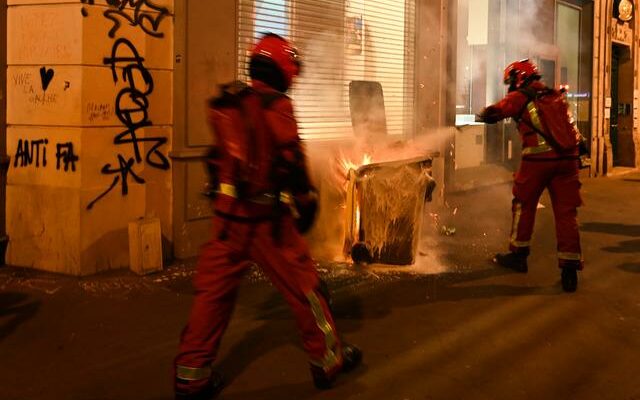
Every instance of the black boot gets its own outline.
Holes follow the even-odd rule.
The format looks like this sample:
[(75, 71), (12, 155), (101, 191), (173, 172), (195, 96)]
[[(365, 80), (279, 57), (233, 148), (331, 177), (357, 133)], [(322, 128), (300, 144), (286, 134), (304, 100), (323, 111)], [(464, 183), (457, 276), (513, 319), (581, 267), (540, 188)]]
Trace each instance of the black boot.
[(352, 345), (343, 345), (342, 351), (343, 359), (343, 363), (341, 371), (346, 373), (351, 371), (361, 364), (362, 359), (363, 355), (361, 350), (357, 347)]
[(577, 289), (578, 281), (577, 272), (577, 268), (566, 267), (562, 268), (561, 275), (561, 279), (562, 287), (565, 292), (575, 292)]
[(311, 372), (315, 387), (321, 390), (326, 390), (331, 388), (339, 373), (346, 373), (353, 370), (361, 363), (363, 355), (361, 350), (355, 346), (351, 345), (343, 345), (342, 350), (343, 363), (339, 370), (332, 373), (326, 372), (323, 368), (313, 365), (311, 367)]
[[(216, 398), (224, 386), (224, 377), (219, 373), (215, 371), (212, 371), (211, 377), (210, 377), (206, 386), (201, 390), (195, 393), (188, 393), (184, 392), (176, 387), (175, 396), (175, 400), (210, 400)], [(179, 381), (179, 378), (176, 379)]]
[(527, 255), (519, 254), (511, 252), (510, 253), (496, 254), (492, 261), (506, 268), (508, 268), (521, 273), (528, 273)]

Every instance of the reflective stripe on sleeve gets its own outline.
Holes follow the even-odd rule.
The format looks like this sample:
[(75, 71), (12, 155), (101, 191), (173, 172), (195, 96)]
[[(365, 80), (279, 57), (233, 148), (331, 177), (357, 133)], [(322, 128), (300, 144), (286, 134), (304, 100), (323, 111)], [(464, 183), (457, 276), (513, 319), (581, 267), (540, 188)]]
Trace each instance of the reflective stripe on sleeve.
[(210, 366), (198, 368), (176, 365), (176, 377), (183, 380), (192, 381), (206, 379), (210, 378), (212, 371)]

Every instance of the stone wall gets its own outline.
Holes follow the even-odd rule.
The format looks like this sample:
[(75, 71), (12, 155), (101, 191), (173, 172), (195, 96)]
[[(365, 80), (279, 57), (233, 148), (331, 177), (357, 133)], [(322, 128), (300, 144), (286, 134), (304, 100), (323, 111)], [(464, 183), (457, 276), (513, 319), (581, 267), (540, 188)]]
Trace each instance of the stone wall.
[(10, 0), (8, 4), (7, 83), (7, 150), (11, 160), (8, 176), (7, 199), (7, 230), (10, 238), (7, 263), (75, 275), (85, 275), (108, 269), (125, 267), (129, 264), (127, 227), (129, 222), (145, 216), (157, 216), (161, 218), (165, 243), (171, 242), (171, 179), (168, 153), (171, 148), (172, 128), (173, 31), (172, 0), (151, 2), (140, 0), (116, 2), (104, 0), (61, 1)]

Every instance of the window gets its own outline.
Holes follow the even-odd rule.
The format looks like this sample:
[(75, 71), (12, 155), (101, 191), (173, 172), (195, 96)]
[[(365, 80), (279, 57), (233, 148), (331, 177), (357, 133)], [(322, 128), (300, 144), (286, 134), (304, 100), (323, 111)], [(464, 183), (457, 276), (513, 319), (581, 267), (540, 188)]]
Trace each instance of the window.
[(460, 0), (458, 4), (457, 49), (457, 78), (456, 105), (457, 123), (464, 124), (473, 122), (475, 114), (479, 112), (487, 103), (487, 90), (498, 84), (489, 80), (487, 76), (487, 58), (489, 39), (489, 0)]
[(285, 37), (289, 36), (289, 18), (286, 6), (286, 0), (255, 0), (255, 20), (256, 22), (253, 29), (254, 37), (259, 35), (263, 32), (271, 32)]
[(238, 75), (240, 79), (247, 79), (248, 55), (253, 44), (264, 33), (268, 31), (279, 34), (291, 40), (299, 48), (303, 62), (302, 73), (291, 90), (301, 135), (305, 139), (318, 139), (339, 138), (353, 135), (349, 105), (349, 82), (356, 80), (365, 80), (381, 82), (384, 97), (387, 131), (389, 135), (409, 135), (413, 133), (414, 71), (414, 34), (415, 0), (240, 0), (239, 17)]
[(559, 49), (559, 84), (568, 86), (567, 98), (575, 115), (578, 110), (578, 102), (582, 95), (579, 91), (580, 44), (580, 10), (568, 5), (558, 3), (557, 8), (556, 42)]

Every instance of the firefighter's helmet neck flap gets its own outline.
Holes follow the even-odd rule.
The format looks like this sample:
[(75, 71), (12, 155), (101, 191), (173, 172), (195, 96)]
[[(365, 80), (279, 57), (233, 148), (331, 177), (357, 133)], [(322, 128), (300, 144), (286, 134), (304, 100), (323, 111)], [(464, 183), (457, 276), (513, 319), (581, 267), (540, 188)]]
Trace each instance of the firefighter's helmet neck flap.
[(300, 73), (301, 67), (301, 63), (299, 55), (296, 49), (285, 39), (278, 35), (271, 33), (266, 33), (260, 40), (253, 49), (250, 59), (249, 72), (251, 79), (255, 81), (260, 81), (281, 92), (286, 92), (290, 87), (294, 78)]

